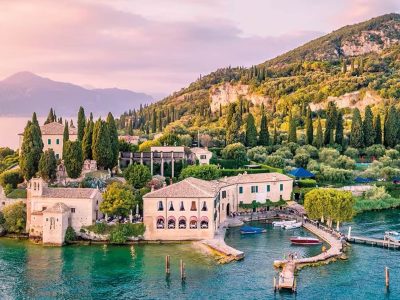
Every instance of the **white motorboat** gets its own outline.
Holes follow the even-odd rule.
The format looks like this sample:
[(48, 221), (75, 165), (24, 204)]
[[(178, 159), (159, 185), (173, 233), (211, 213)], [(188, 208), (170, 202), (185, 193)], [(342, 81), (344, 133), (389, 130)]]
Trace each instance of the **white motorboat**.
[(302, 222), (296, 222), (296, 223), (285, 225), (282, 227), (285, 229), (293, 229), (302, 227)]
[(284, 226), (296, 223), (296, 220), (285, 220), (283, 221), (276, 221), (272, 222), (272, 225), (275, 227), (284, 227)]

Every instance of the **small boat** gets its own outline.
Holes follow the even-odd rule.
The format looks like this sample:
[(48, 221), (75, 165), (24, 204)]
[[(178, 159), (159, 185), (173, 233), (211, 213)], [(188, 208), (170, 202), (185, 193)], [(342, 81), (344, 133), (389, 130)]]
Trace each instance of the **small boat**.
[(244, 226), (240, 228), (240, 233), (243, 234), (250, 234), (265, 233), (266, 231), (266, 229), (257, 227), (248, 226)]
[(322, 240), (321, 242), (319, 239), (311, 237), (304, 237), (299, 236), (295, 237), (291, 237), (290, 240), (292, 244), (297, 245), (315, 245), (322, 244)]
[(283, 227), (283, 226), (296, 223), (296, 220), (285, 220), (283, 221), (276, 221), (272, 222), (272, 225), (275, 227)]
[(388, 231), (386, 232), (385, 233), (384, 238), (385, 240), (389, 240), (395, 242), (400, 242), (400, 233), (395, 231)]
[(282, 226), (285, 229), (293, 229), (302, 227), (302, 222), (297, 222), (295, 223), (294, 223)]

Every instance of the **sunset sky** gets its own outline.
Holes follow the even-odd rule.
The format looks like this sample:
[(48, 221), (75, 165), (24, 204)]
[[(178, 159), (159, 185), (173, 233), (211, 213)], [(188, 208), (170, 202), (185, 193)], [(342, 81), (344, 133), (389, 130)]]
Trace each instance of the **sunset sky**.
[(245, 1), (205, 0), (201, 1), (189, 0), (162, 0), (140, 1), (131, 0), (95, 1), (86, 0), (76, 1), (22, 1), (2, 0), (0, 4), (0, 35), (1, 41), (0, 54), (1, 60), (0, 77), (4, 78), (16, 72), (27, 70), (56, 80), (70, 82), (91, 87), (117, 87), (146, 92), (153, 95), (166, 94), (185, 86), (199, 76), (220, 67), (256, 64), (273, 57), (305, 42), (342, 26), (387, 13), (400, 11), (400, 0), (337, 0), (333, 1), (295, 0), (249, 0)]

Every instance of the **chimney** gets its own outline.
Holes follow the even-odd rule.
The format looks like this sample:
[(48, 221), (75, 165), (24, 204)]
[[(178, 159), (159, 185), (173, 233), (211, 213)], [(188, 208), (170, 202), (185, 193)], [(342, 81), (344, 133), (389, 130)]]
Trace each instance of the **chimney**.
[(151, 187), (151, 192), (155, 191), (154, 190), (154, 184), (152, 184)]

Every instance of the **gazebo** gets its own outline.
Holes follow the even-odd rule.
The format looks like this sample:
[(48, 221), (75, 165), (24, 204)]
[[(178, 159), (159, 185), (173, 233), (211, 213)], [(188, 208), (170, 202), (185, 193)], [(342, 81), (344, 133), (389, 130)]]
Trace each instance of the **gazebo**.
[(314, 174), (307, 170), (303, 168), (296, 168), (298, 169), (294, 169), (288, 173), (288, 174), (297, 178), (314, 178), (315, 176)]

